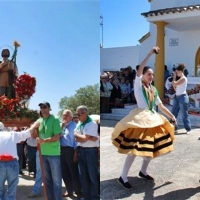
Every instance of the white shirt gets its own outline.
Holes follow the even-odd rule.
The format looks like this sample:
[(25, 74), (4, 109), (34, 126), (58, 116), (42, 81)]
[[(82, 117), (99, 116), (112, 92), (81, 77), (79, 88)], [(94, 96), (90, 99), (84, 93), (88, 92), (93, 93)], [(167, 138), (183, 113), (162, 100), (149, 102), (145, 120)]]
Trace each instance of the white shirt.
[(185, 81), (181, 84), (176, 86), (176, 96), (183, 95), (181, 94), (186, 94), (187, 84), (187, 79), (184, 75), (183, 79), (184, 77)]
[(165, 87), (168, 91), (172, 85), (172, 82), (169, 81), (169, 78), (172, 78), (170, 77), (168, 78), (167, 79), (165, 83)]
[(104, 83), (101, 84), (103, 84), (104, 92), (101, 91), (101, 92), (100, 96), (103, 97), (110, 97), (111, 93), (111, 91), (113, 88), (112, 84), (108, 81)]
[(18, 159), (17, 150), (16, 144), (27, 139), (29, 136), (30, 138), (30, 133), (27, 129), (26, 131), (19, 132), (11, 131), (10, 132), (4, 131), (0, 131), (0, 155), (4, 154), (8, 154), (14, 156), (12, 157)]
[[(96, 122), (92, 121), (84, 125), (84, 127), (79, 130), (76, 130), (75, 128), (76, 133), (86, 135), (97, 137), (98, 137), (98, 131), (97, 133), (98, 127), (98, 126)], [(86, 147), (99, 147), (99, 140), (94, 141), (88, 140), (85, 142), (79, 142), (78, 141), (77, 146)], [(76, 125), (79, 126), (79, 124)]]
[[(143, 94), (143, 88), (142, 90), (143, 85), (142, 84), (142, 76), (140, 76), (140, 77), (136, 75), (134, 87), (134, 93), (137, 103), (138, 107), (140, 108), (149, 109), (148, 105), (145, 98)], [(161, 101), (159, 97), (159, 95), (158, 97), (157, 95), (156, 102), (155, 102), (157, 106), (160, 102), (161, 104)]]
[(35, 147), (37, 147), (37, 140), (31, 137), (30, 136), (27, 140), (27, 144), (30, 146)]

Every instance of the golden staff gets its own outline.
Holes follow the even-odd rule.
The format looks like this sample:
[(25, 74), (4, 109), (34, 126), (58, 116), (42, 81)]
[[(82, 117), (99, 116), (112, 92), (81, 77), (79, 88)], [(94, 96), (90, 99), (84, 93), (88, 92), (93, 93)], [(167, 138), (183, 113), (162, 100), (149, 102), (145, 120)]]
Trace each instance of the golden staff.
[[(44, 199), (47, 200), (48, 200), (47, 195), (46, 187), (46, 183), (44, 173), (44, 167), (42, 159), (41, 148), (41, 146), (38, 142), (37, 144), (37, 148), (39, 152), (40, 165), (41, 169), (42, 179), (43, 184), (44, 188), (43, 186), (44, 190), (43, 188), (44, 194)], [(38, 128), (34, 130), (38, 131), (37, 132), (37, 136), (39, 136), (39, 132)]]
[(21, 46), (19, 42), (15, 40), (13, 43), (13, 44), (15, 48), (12, 56), (11, 57), (10, 63), (11, 62), (15, 61), (14, 62), (16, 63), (17, 50), (19, 46), (20, 47)]

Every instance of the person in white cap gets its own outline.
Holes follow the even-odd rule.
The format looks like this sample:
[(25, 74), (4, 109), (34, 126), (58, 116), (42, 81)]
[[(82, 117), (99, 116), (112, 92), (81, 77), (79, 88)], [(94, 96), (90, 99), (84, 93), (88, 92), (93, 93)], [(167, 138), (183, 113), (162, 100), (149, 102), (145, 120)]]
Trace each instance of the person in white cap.
[[(4, 125), (1, 121), (0, 124), (0, 175), (1, 173), (0, 180), (0, 199), (11, 199), (15, 200), (16, 198), (16, 190), (19, 180), (19, 165), (18, 160), (17, 149), (16, 144), (20, 142), (25, 140), (33, 134), (34, 134), (34, 130), (39, 126), (39, 122), (36, 122), (28, 129), (24, 131), (19, 132), (13, 131), (9, 131), (11, 132), (4, 131)], [(6, 181), (7, 181), (8, 189), (6, 190), (4, 186), (5, 182)]]

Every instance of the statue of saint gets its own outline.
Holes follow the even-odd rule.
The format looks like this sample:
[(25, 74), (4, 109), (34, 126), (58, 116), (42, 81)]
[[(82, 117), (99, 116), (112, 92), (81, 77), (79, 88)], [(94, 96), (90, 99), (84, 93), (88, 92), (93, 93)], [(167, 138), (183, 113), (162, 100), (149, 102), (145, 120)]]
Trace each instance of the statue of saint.
[(3, 49), (1, 53), (2, 59), (0, 62), (0, 96), (6, 95), (5, 96), (9, 97), (7, 98), (15, 98), (15, 94), (14, 87), (13, 83), (16, 78), (18, 74), (18, 70), (16, 64), (13, 60), (9, 60), (10, 54), (10, 53), (9, 49)]

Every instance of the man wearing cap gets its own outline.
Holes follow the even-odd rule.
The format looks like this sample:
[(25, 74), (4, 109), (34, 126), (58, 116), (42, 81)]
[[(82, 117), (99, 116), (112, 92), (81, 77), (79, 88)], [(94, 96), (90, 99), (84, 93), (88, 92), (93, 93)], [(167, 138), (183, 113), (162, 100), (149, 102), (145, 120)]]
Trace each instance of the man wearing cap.
[[(4, 130), (4, 126), (2, 122), (0, 122), (0, 176), (0, 198), (1, 200), (6, 199), (16, 199), (16, 191), (17, 185), (19, 181), (19, 164), (17, 160), (18, 160), (17, 149), (16, 144), (20, 142), (25, 140), (32, 135), (34, 131), (38, 126), (38, 122), (34, 123), (28, 130), (18, 132), (14, 131), (6, 132), (8, 131), (2, 131)], [(6, 191), (5, 185), (5, 181), (7, 181), (8, 188)]]
[(59, 140), (61, 136), (62, 131), (60, 125), (59, 119), (50, 114), (51, 108), (49, 103), (47, 102), (43, 102), (39, 104), (39, 105), (42, 117), (40, 117), (38, 121), (40, 122), (39, 131), (39, 137), (35, 139), (37, 139), (38, 143), (40, 143), (41, 147), (41, 152), (44, 169), (44, 175), (46, 184), (46, 188), (48, 200), (61, 200), (62, 198), (62, 179), (61, 172), (60, 151), (60, 145)]
[[(3, 59), (4, 60), (0, 61), (0, 96), (1, 96), (5, 95), (13, 98), (15, 96), (14, 92), (14, 88), (12, 87), (14, 78), (17, 74), (17, 68), (14, 62), (10, 62), (10, 60), (8, 59), (10, 55), (10, 53), (9, 49), (3, 49), (1, 55)], [(13, 89), (9, 91), (8, 90), (9, 88)]]

